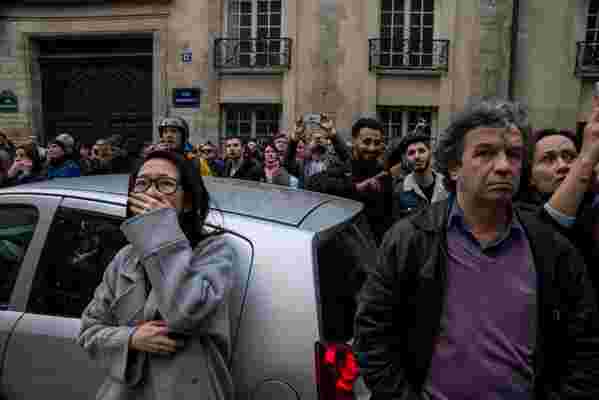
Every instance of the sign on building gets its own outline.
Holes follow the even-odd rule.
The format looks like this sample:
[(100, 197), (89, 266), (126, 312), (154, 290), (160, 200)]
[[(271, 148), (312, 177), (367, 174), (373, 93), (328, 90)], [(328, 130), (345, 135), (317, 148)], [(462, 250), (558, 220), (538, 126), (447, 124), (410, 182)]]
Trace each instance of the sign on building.
[(9, 113), (14, 112), (18, 112), (18, 99), (15, 93), (10, 90), (5, 90), (0, 93), (0, 112)]

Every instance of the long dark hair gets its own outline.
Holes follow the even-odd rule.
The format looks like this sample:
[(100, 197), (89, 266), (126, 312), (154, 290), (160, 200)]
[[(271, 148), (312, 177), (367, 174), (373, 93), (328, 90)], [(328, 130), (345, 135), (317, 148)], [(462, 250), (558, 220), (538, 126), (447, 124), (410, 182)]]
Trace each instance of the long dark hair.
[[(194, 246), (208, 235), (204, 229), (204, 225), (209, 212), (210, 196), (204, 184), (202, 177), (198, 174), (191, 161), (187, 160), (179, 154), (170, 151), (158, 150), (146, 155), (143, 161), (130, 176), (129, 181), (128, 193), (131, 193), (136, 179), (142, 166), (148, 161), (154, 159), (164, 159), (170, 161), (176, 166), (179, 176), (179, 182), (182, 186), (183, 191), (186, 195), (191, 197), (191, 210), (182, 212), (179, 216), (179, 222), (182, 229), (190, 243)], [(130, 208), (129, 204), (127, 204), (127, 218), (134, 216)]]

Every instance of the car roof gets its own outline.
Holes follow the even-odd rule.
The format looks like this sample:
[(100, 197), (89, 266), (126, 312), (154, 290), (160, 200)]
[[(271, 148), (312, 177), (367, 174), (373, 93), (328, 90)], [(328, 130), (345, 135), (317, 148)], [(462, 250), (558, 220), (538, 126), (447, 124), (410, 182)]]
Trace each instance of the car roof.
[[(324, 209), (328, 211), (318, 213), (318, 221), (310, 220), (310, 224), (304, 224), (310, 231), (319, 231), (341, 223), (354, 217), (362, 208), (361, 203), (346, 199), (319, 193), (292, 189), (286, 187), (228, 178), (202, 177), (211, 196), (212, 208), (221, 211), (298, 227), (302, 226), (317, 209)], [(128, 175), (96, 175), (76, 178), (57, 178), (40, 182), (0, 189), (0, 194), (63, 195), (76, 198), (89, 199), (125, 205), (127, 197)]]

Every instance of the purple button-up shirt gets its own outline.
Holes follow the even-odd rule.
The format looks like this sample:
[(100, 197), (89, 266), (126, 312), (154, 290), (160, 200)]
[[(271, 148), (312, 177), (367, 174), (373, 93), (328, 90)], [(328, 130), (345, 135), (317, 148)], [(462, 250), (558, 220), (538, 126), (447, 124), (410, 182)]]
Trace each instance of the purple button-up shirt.
[(441, 332), (435, 347), (428, 382), (424, 390), (435, 400), (527, 400), (533, 398), (533, 371), (532, 364), (537, 328), (537, 315), (536, 304), (537, 282), (532, 253), (524, 230), (514, 213), (510, 224), (494, 242), (483, 244), (476, 240), (464, 220), (463, 212), (454, 200), (449, 217), (447, 237), (448, 245), (448, 288), (441, 326)]

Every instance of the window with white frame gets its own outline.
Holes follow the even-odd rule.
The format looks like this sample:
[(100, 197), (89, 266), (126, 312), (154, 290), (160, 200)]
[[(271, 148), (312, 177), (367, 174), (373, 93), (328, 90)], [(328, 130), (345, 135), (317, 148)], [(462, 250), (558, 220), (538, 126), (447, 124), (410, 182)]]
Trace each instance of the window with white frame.
[(381, 0), (381, 17), (380, 21), (381, 43), (380, 65), (389, 67), (400, 66), (430, 66), (433, 62), (434, 0)]
[(226, 12), (226, 31), (229, 38), (240, 39), (233, 50), (239, 58), (239, 66), (253, 66), (280, 65), (282, 61), (281, 56), (282, 44), (280, 39), (283, 32), (283, 0), (228, 0)]
[(384, 124), (386, 140), (388, 141), (394, 138), (401, 137), (414, 130), (419, 123), (424, 122), (431, 130), (431, 135), (434, 139), (434, 127), (436, 123), (436, 108), (432, 107), (386, 107), (382, 106), (377, 109), (379, 120)]
[(234, 136), (238, 136), (246, 140), (253, 139), (261, 142), (277, 133), (279, 130), (281, 114), (281, 106), (277, 104), (264, 105), (242, 104), (225, 104), (222, 109), (223, 119), (223, 138)]

